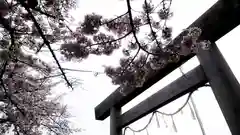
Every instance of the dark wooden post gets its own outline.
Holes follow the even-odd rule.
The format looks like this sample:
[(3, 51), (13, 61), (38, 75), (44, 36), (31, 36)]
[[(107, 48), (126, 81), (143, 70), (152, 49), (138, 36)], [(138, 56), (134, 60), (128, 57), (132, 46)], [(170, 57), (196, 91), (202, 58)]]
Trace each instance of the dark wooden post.
[[(197, 56), (200, 62), (212, 88), (214, 94), (216, 98), (224, 116), (228, 125), (232, 135), (240, 135), (240, 86), (238, 82), (227, 63), (221, 53), (217, 47), (215, 43), (214, 42), (209, 50), (202, 50), (202, 48)], [(237, 55), (236, 57), (236, 62), (237, 60)]]
[(121, 112), (121, 108), (119, 108), (113, 107), (112, 109), (111, 107), (110, 114), (110, 135), (122, 135), (122, 130), (117, 128), (118, 122), (117, 124), (118, 120), (119, 116), (120, 118)]

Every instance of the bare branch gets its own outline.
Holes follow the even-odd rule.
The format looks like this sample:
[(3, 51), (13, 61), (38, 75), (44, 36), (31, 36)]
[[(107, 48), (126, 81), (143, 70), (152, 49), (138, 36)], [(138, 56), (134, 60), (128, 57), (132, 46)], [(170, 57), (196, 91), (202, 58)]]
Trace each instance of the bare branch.
[(53, 78), (61, 76), (63, 74), (58, 74), (54, 75), (46, 76), (41, 78), (35, 79), (38, 80), (45, 80), (49, 78)]
[(89, 70), (87, 70), (75, 69), (67, 68), (63, 68), (63, 70), (69, 71), (82, 72), (88, 72), (93, 73), (104, 74), (101, 72)]

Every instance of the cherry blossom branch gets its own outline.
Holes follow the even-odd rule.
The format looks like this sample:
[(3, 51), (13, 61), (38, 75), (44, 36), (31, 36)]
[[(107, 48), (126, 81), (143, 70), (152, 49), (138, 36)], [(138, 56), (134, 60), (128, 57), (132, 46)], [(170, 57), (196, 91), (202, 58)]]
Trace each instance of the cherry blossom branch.
[(85, 47), (91, 47), (96, 45), (110, 43), (115, 42), (123, 39), (130, 35), (132, 32), (133, 31), (131, 31), (127, 33), (121, 37), (118, 38), (113, 40), (102, 42), (92, 44), (88, 46)]
[(100, 24), (103, 25), (104, 25), (112, 22), (118, 19), (119, 19), (124, 16), (128, 14), (128, 12), (127, 12), (123, 14), (118, 16), (115, 18), (109, 21), (102, 23)]
[(51, 18), (56, 19), (56, 16), (49, 14), (43, 11), (39, 8), (33, 8), (33, 10), (38, 12), (46, 16)]
[(42, 123), (41, 125), (45, 127), (55, 134), (57, 135), (61, 135), (58, 133), (47, 125), (46, 125)]
[(128, 67), (132, 64), (138, 55), (141, 49), (139, 47), (136, 53), (129, 63), (126, 65), (121, 73), (122, 76), (123, 74)]
[(0, 83), (7, 97), (12, 104), (18, 109), (20, 113), (24, 116), (26, 115), (24, 110), (20, 108), (19, 107), (17, 103), (17, 101), (16, 103), (13, 99), (12, 101), (11, 95), (9, 95), (8, 91), (7, 93), (7, 88), (5, 87), (3, 79), (1, 77), (0, 82)]
[(50, 47), (50, 43), (46, 38), (37, 21), (30, 10), (30, 9), (27, 5), (27, 4), (22, 1), (20, 1), (21, 4), (26, 10), (30, 16), (33, 22), (42, 38), (44, 42), (47, 46), (51, 53), (53, 58), (54, 58), (55, 61), (58, 66), (58, 67), (62, 74), (64, 79), (69, 87), (73, 89), (73, 88), (70, 82), (67, 78), (67, 77), (60, 64), (60, 63), (57, 58), (51, 46)]
[[(85, 47), (89, 47), (101, 44), (111, 43), (114, 42), (119, 41), (127, 37), (133, 33), (134, 32), (130, 31), (129, 32), (122, 36), (116, 39), (104, 42), (95, 43), (88, 46)], [(147, 23), (142, 25), (141, 26), (147, 25)]]
[[(12, 29), (10, 25), (7, 23), (6, 19), (4, 19), (4, 18), (0, 16), (0, 22), (4, 27), (4, 28), (8, 30), (10, 35), (11, 40), (11, 44), (8, 49), (8, 50), (12, 50), (12, 48), (15, 44), (14, 33), (14, 29)], [(0, 76), (0, 79), (3, 79), (3, 75), (4, 75), (6, 68), (8, 64), (8, 60), (5, 60), (1, 69), (2, 69)], [(10, 56), (9, 52), (8, 55), (9, 56)]]

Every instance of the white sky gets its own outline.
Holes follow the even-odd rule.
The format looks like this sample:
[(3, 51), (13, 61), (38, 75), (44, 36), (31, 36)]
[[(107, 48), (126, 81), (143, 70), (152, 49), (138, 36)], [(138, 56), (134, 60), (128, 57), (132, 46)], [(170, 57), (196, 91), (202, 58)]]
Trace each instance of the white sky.
[[(109, 118), (103, 121), (99, 121), (95, 120), (94, 111), (94, 107), (98, 105), (103, 100), (117, 88), (113, 86), (110, 79), (104, 75), (99, 75), (98, 77), (94, 77), (92, 73), (73, 73), (72, 76), (83, 80), (83, 86), (84, 90), (80, 87), (75, 88), (74, 92), (68, 92), (67, 96), (64, 98), (64, 102), (68, 104), (70, 111), (74, 117), (73, 120), (76, 125), (85, 130), (74, 135), (93, 135), (97, 134), (102, 135), (109, 135)], [(231, 135), (219, 108), (218, 105), (210, 88), (202, 88), (193, 94), (193, 96), (195, 101), (207, 135), (217, 134), (220, 135)], [(217, 1), (218, 0), (173, 0), (172, 8), (174, 13), (174, 16), (168, 24), (173, 27), (173, 34), (175, 36), (188, 26)], [(126, 12), (125, 0), (79, 0), (79, 9), (72, 14), (78, 19), (82, 19), (85, 14), (93, 12), (109, 17), (114, 17), (114, 15), (119, 15)], [(176, 134), (172, 129), (170, 119), (166, 117), (169, 126), (167, 129), (161, 120), (161, 128), (157, 128), (156, 122), (154, 119), (148, 130), (151, 135), (163, 134), (164, 135), (188, 135), (192, 134), (197, 135), (201, 135), (200, 129), (196, 120), (191, 119), (190, 111), (187, 106), (183, 111), (183, 115), (179, 114), (174, 117), (175, 118), (178, 131)], [(236, 58), (239, 49), (238, 46), (240, 39), (236, 37), (240, 32), (240, 26), (226, 35), (217, 42), (219, 48), (239, 81), (240, 77), (240, 65), (236, 62)], [(99, 71), (103, 71), (102, 65), (107, 64), (115, 65), (118, 64), (118, 60), (119, 54), (109, 57), (105, 56), (101, 57), (91, 56), (87, 60), (80, 63), (69, 62), (63, 63), (64, 67), (79, 69), (83, 69)], [(181, 76), (181, 72), (177, 69), (170, 74), (155, 85), (122, 108), (124, 112), (148, 97), (168, 84), (172, 81)], [(186, 96), (181, 98), (159, 110), (166, 112), (172, 112), (180, 107), (186, 101)], [(183, 67), (184, 72), (186, 72), (198, 65), (198, 60), (195, 58), (185, 64)], [(147, 122), (150, 116), (147, 116), (131, 125), (131, 126), (136, 129), (142, 128)], [(135, 0), (133, 1), (133, 6), (136, 10), (142, 4), (143, 0)], [(67, 92), (67, 88), (62, 84), (55, 88), (56, 91)], [(143, 133), (137, 133), (137, 135), (144, 135), (148, 134), (144, 130)], [(128, 131), (126, 135), (133, 135), (132, 131)]]

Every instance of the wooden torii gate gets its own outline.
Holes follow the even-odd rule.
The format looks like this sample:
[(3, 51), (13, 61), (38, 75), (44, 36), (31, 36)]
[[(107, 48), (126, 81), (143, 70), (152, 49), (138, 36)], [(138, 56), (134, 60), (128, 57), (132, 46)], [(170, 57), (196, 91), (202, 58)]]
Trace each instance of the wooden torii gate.
[[(110, 135), (122, 135), (122, 128), (132, 123), (159, 108), (188, 93), (193, 91), (209, 82), (215, 96), (228, 125), (232, 135), (240, 135), (240, 86), (228, 65), (215, 43), (219, 39), (240, 24), (240, 0), (219, 0), (207, 11), (188, 27), (197, 27), (201, 28), (202, 32), (200, 39), (212, 41), (211, 48), (208, 50), (201, 50), (197, 55), (200, 65), (186, 74), (187, 78), (183, 76), (179, 78), (143, 101), (126, 112), (121, 115), (121, 107), (127, 103), (147, 89), (178, 67), (194, 56), (194, 54), (190, 54), (189, 56), (181, 56), (181, 60), (177, 63), (169, 64), (164, 68), (158, 71), (147, 80), (141, 88), (123, 90), (128, 92), (127, 95), (123, 95), (119, 92), (119, 88), (111, 94), (95, 108), (95, 114), (96, 120), (103, 120), (110, 116)], [(182, 38), (183, 34), (181, 34), (172, 42), (179, 44)]]

